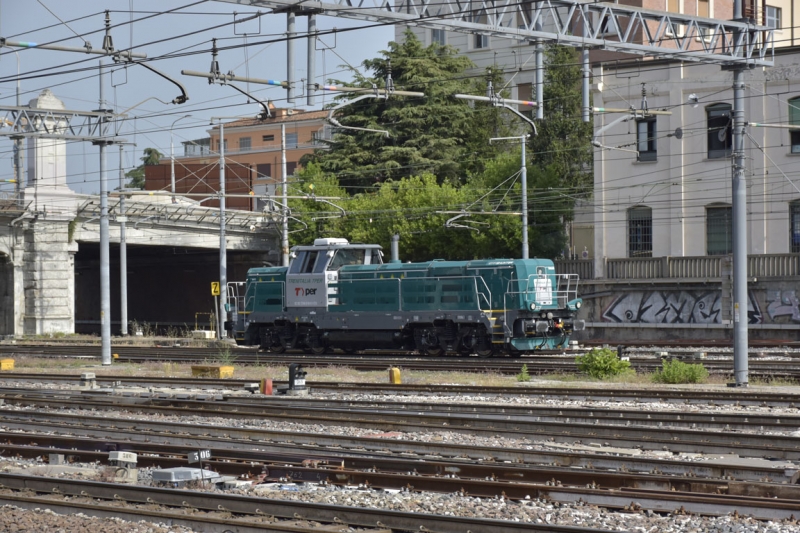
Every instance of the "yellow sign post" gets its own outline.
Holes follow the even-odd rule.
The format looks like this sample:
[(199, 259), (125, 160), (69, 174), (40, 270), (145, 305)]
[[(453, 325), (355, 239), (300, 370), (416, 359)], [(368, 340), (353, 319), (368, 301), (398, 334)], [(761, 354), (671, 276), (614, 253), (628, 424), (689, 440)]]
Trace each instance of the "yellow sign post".
[(211, 282), (211, 294), (214, 296), (219, 296), (220, 294), (220, 283), (218, 282)]

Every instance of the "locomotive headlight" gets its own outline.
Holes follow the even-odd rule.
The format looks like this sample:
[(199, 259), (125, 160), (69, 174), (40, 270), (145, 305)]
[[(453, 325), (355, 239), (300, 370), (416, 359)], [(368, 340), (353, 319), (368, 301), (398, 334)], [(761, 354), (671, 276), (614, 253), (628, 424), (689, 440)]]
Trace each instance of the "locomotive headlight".
[(575, 305), (576, 309), (580, 309), (582, 306), (582, 302), (579, 301), (575, 303)]
[(550, 312), (547, 313), (547, 318), (548, 320), (552, 320), (553, 318), (553, 314)]
[(536, 309), (536, 303), (531, 303), (530, 306), (530, 308), (532, 311)]

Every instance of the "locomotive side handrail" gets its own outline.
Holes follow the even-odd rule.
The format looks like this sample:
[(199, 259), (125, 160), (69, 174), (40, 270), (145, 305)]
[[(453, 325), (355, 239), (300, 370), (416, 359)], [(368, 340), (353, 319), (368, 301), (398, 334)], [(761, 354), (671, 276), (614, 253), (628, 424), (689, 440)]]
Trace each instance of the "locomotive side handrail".
[[(409, 292), (415, 292), (407, 288), (404, 293), (404, 285), (432, 282), (437, 283), (438, 287), (433, 292), (437, 294), (444, 292), (441, 285), (449, 281), (460, 281), (464, 287), (464, 281), (471, 280), (471, 284), (475, 301), (475, 310), (482, 310), (481, 303), (485, 303), (487, 309), (491, 309), (492, 296), (491, 291), (485, 281), (481, 276), (422, 276), (418, 277), (388, 278), (379, 278), (375, 277), (369, 278), (338, 279), (336, 283), (331, 285), (331, 287), (337, 286), (341, 287), (341, 284), (359, 282), (382, 283), (397, 282), (397, 308), (393, 310), (401, 311), (408, 310), (403, 308), (404, 296), (409, 296)], [(346, 305), (341, 300), (342, 292), (340, 289), (339, 294), (339, 305)], [(462, 309), (472, 309), (472, 307), (465, 307)], [(383, 302), (384, 305), (389, 302)]]

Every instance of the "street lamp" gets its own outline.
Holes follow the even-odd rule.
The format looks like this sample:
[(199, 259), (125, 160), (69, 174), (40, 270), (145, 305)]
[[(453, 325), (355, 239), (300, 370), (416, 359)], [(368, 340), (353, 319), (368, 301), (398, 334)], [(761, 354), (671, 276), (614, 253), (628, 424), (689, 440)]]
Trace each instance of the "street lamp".
[(175, 191), (175, 172), (174, 163), (175, 161), (174, 156), (173, 133), (173, 129), (175, 124), (179, 121), (183, 119), (191, 117), (193, 115), (187, 114), (176, 119), (172, 124), (170, 128), (170, 151), (171, 173), (171, 191), (174, 195)]

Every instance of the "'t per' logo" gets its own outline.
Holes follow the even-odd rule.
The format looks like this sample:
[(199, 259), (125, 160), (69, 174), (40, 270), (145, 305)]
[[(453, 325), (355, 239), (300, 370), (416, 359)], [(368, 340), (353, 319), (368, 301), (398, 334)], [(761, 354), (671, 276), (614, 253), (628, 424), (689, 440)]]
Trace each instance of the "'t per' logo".
[(300, 296), (315, 295), (317, 289), (315, 288), (307, 288), (305, 289), (301, 287), (296, 287), (295, 290), (295, 294), (296, 296)]

